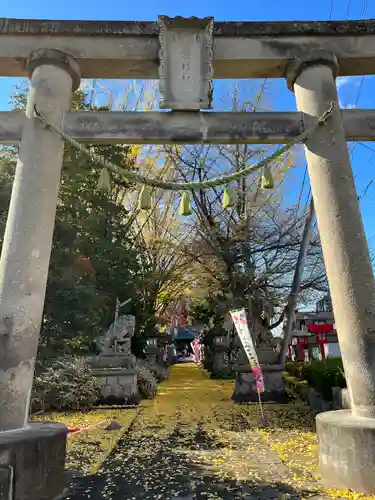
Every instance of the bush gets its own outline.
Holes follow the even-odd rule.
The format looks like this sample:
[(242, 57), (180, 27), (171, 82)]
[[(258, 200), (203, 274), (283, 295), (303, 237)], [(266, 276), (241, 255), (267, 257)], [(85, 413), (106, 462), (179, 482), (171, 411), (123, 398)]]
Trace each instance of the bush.
[(302, 365), (301, 378), (307, 381), (308, 385), (315, 389), (325, 400), (330, 401), (332, 400), (332, 387), (346, 388), (346, 382), (341, 358), (333, 358), (329, 357), (322, 361), (315, 361)]
[(157, 381), (158, 382), (160, 382), (168, 379), (168, 372), (167, 368), (156, 363), (149, 363), (145, 362), (144, 364), (153, 375)]
[(57, 361), (48, 369), (34, 379), (32, 398), (32, 407), (34, 411), (45, 408), (59, 410), (75, 410), (86, 411), (92, 408), (99, 399), (99, 391), (100, 387), (90, 368), (84, 359), (78, 358), (64, 359), (66, 360)]
[(144, 398), (149, 399), (153, 398), (156, 394), (157, 390), (157, 383), (156, 379), (153, 374), (148, 368), (145, 362), (138, 359), (135, 366), (135, 370), (138, 376), (138, 388), (140, 395)]
[(285, 364), (285, 371), (291, 375), (292, 376), (297, 378), (301, 378), (301, 371), (304, 364), (305, 363), (299, 362), (288, 362), (286, 363)]

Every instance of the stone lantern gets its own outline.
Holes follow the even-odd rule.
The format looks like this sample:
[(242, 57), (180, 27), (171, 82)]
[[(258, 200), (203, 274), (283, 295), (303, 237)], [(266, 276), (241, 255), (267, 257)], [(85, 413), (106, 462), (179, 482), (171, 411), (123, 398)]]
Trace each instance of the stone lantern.
[(228, 355), (228, 338), (225, 331), (220, 325), (216, 325), (212, 330), (212, 339), (213, 363), (211, 375), (212, 378), (224, 378), (228, 377), (230, 373), (230, 369)]
[(159, 336), (156, 335), (147, 339), (147, 346), (146, 350), (147, 356), (147, 361), (149, 362), (156, 363), (162, 365), (163, 363), (164, 347), (160, 345), (160, 341)]

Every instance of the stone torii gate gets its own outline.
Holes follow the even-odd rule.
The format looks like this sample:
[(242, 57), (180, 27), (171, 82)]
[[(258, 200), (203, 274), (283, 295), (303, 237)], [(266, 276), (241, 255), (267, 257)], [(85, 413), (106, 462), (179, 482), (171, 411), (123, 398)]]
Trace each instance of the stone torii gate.
[[(350, 411), (327, 412), (318, 416), (317, 426), (320, 442), (320, 466), (324, 482), (330, 486), (375, 493), (373, 470), (375, 462), (375, 283), (346, 144), (347, 140), (375, 140), (375, 111), (340, 111), (334, 77), (375, 74), (375, 21), (283, 23), (214, 23), (213, 18), (189, 19), (160, 17), (158, 22), (97, 22), (0, 19), (0, 75), (20, 77), (28, 74), (31, 86), (25, 114), (9, 112), (0, 113), (0, 143), (21, 143), (0, 264), (0, 485), (17, 499), (49, 500), (61, 492), (66, 433), (62, 425), (26, 424), (45, 293), (64, 143), (57, 134), (43, 127), (34, 115), (35, 105), (48, 121), (79, 141), (91, 143), (256, 143), (284, 143), (310, 127), (333, 102), (336, 106), (327, 123), (304, 143), (342, 356), (352, 405)], [(172, 110), (167, 113), (69, 112), (71, 92), (78, 88), (81, 76), (87, 78), (160, 78), (161, 107)], [(265, 78), (286, 78), (289, 89), (296, 94), (297, 113), (203, 113), (212, 107), (212, 78)]]

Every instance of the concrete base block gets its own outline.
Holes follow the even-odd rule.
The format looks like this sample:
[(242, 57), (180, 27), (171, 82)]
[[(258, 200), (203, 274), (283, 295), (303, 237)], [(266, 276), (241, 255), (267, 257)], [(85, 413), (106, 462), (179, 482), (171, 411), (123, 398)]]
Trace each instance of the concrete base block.
[(28, 424), (28, 427), (11, 431), (0, 432), (0, 467), (1, 471), (0, 478), (0, 492), (8, 492), (9, 496), (1, 496), (0, 499), (25, 500), (53, 500), (63, 492), (65, 485), (65, 459), (67, 428), (61, 424), (46, 422)]
[(331, 488), (348, 489), (370, 495), (375, 494), (375, 419), (360, 418), (353, 416), (350, 410), (338, 410), (319, 414), (316, 418), (316, 424), (319, 441), (319, 470), (324, 485)]
[[(265, 391), (261, 396), (263, 401), (270, 401), (280, 403), (286, 403), (289, 401), (289, 397), (285, 389), (282, 377), (282, 371), (278, 368), (274, 370), (272, 366), (262, 366), (265, 390)], [(237, 372), (234, 392), (232, 396), (232, 401), (239, 403), (245, 403), (258, 401), (258, 396), (255, 378), (252, 372)]]

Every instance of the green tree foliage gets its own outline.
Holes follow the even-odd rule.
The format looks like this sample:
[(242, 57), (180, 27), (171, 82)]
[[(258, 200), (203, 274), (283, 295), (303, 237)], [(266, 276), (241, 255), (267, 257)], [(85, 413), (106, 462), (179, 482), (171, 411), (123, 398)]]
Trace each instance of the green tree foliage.
[[(88, 159), (72, 148), (66, 146), (56, 216), (55, 227), (40, 343), (40, 360), (53, 358), (58, 354), (81, 354), (93, 350), (95, 338), (105, 330), (113, 320), (117, 296), (121, 302), (131, 297), (130, 303), (120, 312), (136, 314), (138, 327), (146, 321), (139, 313), (142, 309), (137, 291), (137, 283), (145, 269), (141, 269), (138, 250), (134, 245), (130, 230), (133, 216), (124, 208), (124, 200), (133, 187), (125, 181), (112, 182), (111, 192), (104, 195), (98, 191), (97, 186), (100, 171)], [(1, 150), (0, 165), (0, 223), (1, 239), (4, 232), (16, 160), (17, 148), (9, 147)], [(129, 152), (129, 147), (120, 145), (92, 145), (96, 152), (128, 168), (134, 168), (134, 158)], [(84, 94), (78, 91), (74, 96), (72, 107), (76, 109), (90, 109)], [(14, 94), (15, 108), (23, 109), (26, 98), (25, 90), (21, 88)]]

